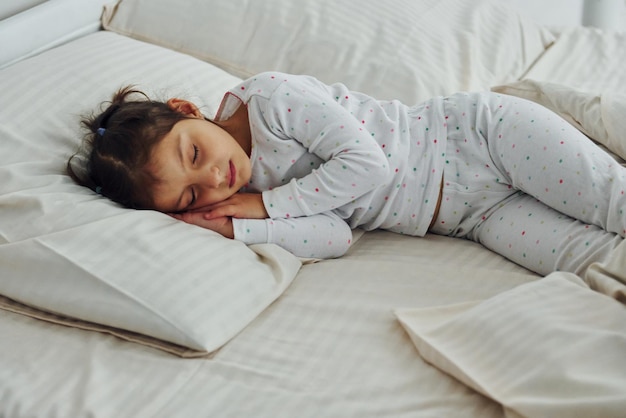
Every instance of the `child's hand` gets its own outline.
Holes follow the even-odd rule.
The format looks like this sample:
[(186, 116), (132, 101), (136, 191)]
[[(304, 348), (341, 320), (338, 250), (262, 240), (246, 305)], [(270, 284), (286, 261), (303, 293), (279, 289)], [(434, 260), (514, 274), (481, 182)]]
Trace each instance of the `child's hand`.
[(208, 219), (205, 218), (205, 212), (185, 212), (183, 213), (169, 214), (173, 217), (184, 222), (205, 228), (219, 233), (225, 237), (230, 238), (234, 238), (232, 219), (229, 217), (220, 217)]
[(264, 205), (261, 194), (251, 193), (237, 193), (229, 198), (221, 202), (208, 206), (194, 210), (203, 213), (205, 221), (223, 217), (230, 217), (252, 219), (264, 219), (269, 217)]

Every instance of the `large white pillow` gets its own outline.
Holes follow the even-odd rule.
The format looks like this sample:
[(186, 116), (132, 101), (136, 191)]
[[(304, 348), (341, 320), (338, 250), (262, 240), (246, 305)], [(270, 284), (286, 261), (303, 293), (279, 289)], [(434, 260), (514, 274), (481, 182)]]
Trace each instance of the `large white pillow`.
[(267, 70), (309, 74), (329, 83), (340, 81), (352, 88), (372, 95), (380, 99), (399, 99), (409, 104), (461, 90), (487, 90), (490, 86), (518, 79), (544, 51), (554, 38), (550, 33), (520, 15), (500, 0), (397, 0), (391, 1), (369, 0), (269, 0), (259, 1), (237, 0), (122, 0), (107, 8), (103, 17), (104, 28), (113, 31), (191, 54), (243, 77)]
[(542, 417), (546, 418), (577, 417), (622, 418), (626, 409), (626, 307), (614, 299), (588, 289), (578, 276), (567, 273), (553, 273), (547, 277), (518, 287), (481, 302), (421, 309), (406, 309), (396, 311), (399, 319), (424, 359), (479, 392), (502, 404), (508, 417)]
[[(75, 152), (80, 141), (79, 116), (95, 109), (122, 85), (135, 84), (153, 97), (183, 96), (195, 102), (209, 115), (213, 115), (224, 92), (238, 82), (237, 78), (195, 58), (108, 32), (98, 32), (0, 70), (0, 229), (0, 294), (24, 304), (66, 316), (148, 336), (182, 346), (177, 354), (188, 355), (190, 350), (201, 354), (216, 350), (239, 332), (284, 291), (299, 270), (300, 261), (277, 246), (266, 244), (251, 248), (207, 230), (183, 223), (158, 212), (125, 209), (74, 183), (65, 173), (66, 159)], [(19, 310), (16, 304), (0, 303), (11, 310)]]
[(33, 56), (46, 50), (100, 29), (100, 19), (103, 9), (103, 4), (108, 0), (58, 0), (52, 1), (32, 0), (28, 2), (21, 1), (19, 6), (4, 2), (2, 7), (8, 8), (7, 13), (12, 8), (24, 7), (23, 11), (0, 21), (0, 69), (22, 59)]

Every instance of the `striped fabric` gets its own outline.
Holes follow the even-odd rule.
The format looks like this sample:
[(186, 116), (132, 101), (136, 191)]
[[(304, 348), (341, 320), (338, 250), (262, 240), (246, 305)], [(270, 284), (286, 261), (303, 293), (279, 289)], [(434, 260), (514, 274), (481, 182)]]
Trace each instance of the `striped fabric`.
[(293, 279), (301, 264), (294, 256), (275, 246), (266, 244), (251, 249), (239, 242), (226, 239), (213, 232), (177, 221), (162, 213), (123, 209), (89, 190), (73, 183), (64, 170), (66, 159), (79, 147), (79, 116), (93, 110), (123, 85), (134, 84), (150, 93), (190, 96), (210, 115), (214, 112), (222, 94), (239, 80), (208, 64), (187, 56), (110, 33), (99, 32), (0, 71), (0, 136), (0, 206), (2, 215), (0, 219), (0, 294), (25, 304), (70, 317), (146, 335), (203, 353), (214, 351), (234, 336), (280, 295)]
[(503, 404), (511, 416), (558, 418), (565, 417), (623, 417), (626, 410), (626, 306), (586, 287), (582, 280), (573, 274), (557, 272), (535, 282), (521, 286), (480, 303), (423, 309), (398, 311), (398, 316), (422, 355), (426, 360), (480, 392)]
[(244, 78), (263, 71), (274, 70), (288, 73), (312, 75), (327, 83), (341, 81), (353, 90), (365, 92), (379, 99), (398, 99), (408, 104), (420, 102), (434, 96), (469, 90), (487, 90), (490, 86), (518, 79), (543, 52), (553, 39), (552, 35), (498, 0), (395, 0), (391, 1), (365, 0), (334, 1), (330, 0), (269, 0), (258, 2), (243, 0), (220, 1), (190, 0), (181, 5), (177, 0), (125, 0), (109, 8), (103, 20), (105, 28), (196, 56)]
[(489, 298), (537, 278), (472, 242), (435, 236), (419, 239), (376, 230), (363, 235), (344, 258), (304, 265), (296, 279), (283, 295), (238, 335), (210, 358), (182, 359), (107, 335), (53, 325), (0, 310), (0, 333), (9, 344), (0, 344), (0, 413), (13, 417), (188, 417), (352, 417), (367, 418), (390, 417), (448, 417), (503, 418), (502, 407), (423, 361), (393, 313), (396, 308), (422, 308)]
[(42, 0), (5, 0), (0, 5), (0, 59), (0, 69), (26, 58), (34, 56), (44, 51), (99, 30), (100, 26), (99, 22), (103, 6), (108, 0), (58, 0), (54, 1)]
[[(526, 78), (538, 81), (551, 82), (573, 87), (587, 92), (602, 93), (608, 92), (613, 93), (624, 92), (626, 83), (626, 73), (624, 69), (626, 65), (626, 32), (606, 31), (585, 27), (575, 27), (564, 30), (552, 47), (547, 50), (545, 56), (527, 73)], [(572, 71), (573, 67), (577, 71)]]

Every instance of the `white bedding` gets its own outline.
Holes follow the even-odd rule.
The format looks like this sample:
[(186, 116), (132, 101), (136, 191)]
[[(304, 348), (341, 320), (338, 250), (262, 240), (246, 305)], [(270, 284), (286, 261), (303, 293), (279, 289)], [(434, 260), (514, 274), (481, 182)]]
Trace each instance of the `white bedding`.
[[(138, 273), (143, 263), (164, 259), (164, 226), (182, 241), (192, 236), (194, 244), (181, 245), (180, 255), (206, 246), (219, 247), (221, 241), (152, 212), (140, 221), (132, 214), (75, 185), (62, 175), (63, 164), (78, 143), (78, 116), (108, 97), (115, 87), (134, 82), (161, 97), (179, 93), (201, 103), (206, 114), (212, 115), (223, 91), (239, 78), (213, 66), (106, 30), (92, 34), (1, 70), (0, 133), (4, 152), (0, 160), (0, 261), (0, 287), (10, 285), (24, 299), (33, 296), (18, 284), (22, 277), (46, 299), (40, 287), (62, 283), (66, 288), (54, 289), (60, 310), (66, 309), (64, 296), (75, 293), (76, 307), (108, 302), (101, 294), (75, 291), (64, 272), (70, 272), (77, 284), (82, 280), (76, 269), (56, 271), (40, 259), (7, 248), (27, 248), (31, 239), (60, 233), (81, 237), (82, 242), (60, 241), (59, 245), (84, 250), (92, 243), (94, 260), (115, 246), (116, 235), (129, 248), (140, 243), (144, 258), (105, 260), (95, 267), (82, 259), (72, 260), (72, 266), (88, 266), (94, 278), (105, 270), (108, 283), (151, 283), (151, 277), (169, 292), (161, 300), (173, 302), (175, 321), (189, 308), (185, 300), (199, 300), (185, 332), (194, 333), (207, 307), (242, 303), (253, 316), (240, 322), (225, 314), (224, 323), (237, 325), (215, 346), (198, 347), (214, 353), (186, 360), (165, 351), (163, 346), (140, 344), (103, 333), (59, 325), (0, 309), (0, 417), (442, 417), (490, 417), (547, 416), (523, 392), (541, 379), (542, 358), (524, 358), (525, 365), (537, 367), (539, 374), (524, 385), (503, 395), (471, 384), (484, 376), (502, 378), (506, 363), (490, 368), (448, 367), (462, 356), (482, 354), (464, 345), (463, 331), (449, 328), (438, 336), (444, 345), (454, 340), (457, 351), (425, 350), (420, 341), (434, 328), (436, 312), (448, 312), (448, 306), (500, 306), (504, 314), (471, 316), (476, 310), (455, 310), (481, 330), (483, 319), (506, 342), (522, 348), (539, 336), (550, 335), (552, 322), (543, 323), (519, 298), (506, 299), (544, 288), (539, 277), (472, 242), (431, 235), (419, 239), (381, 231), (356, 234), (353, 246), (343, 258), (304, 264), (295, 276), (299, 263), (270, 249), (247, 252), (240, 248), (221, 248), (228, 256), (213, 257), (215, 253), (178, 259), (179, 270), (167, 266)], [(533, 94), (552, 83), (576, 83), (594, 76), (583, 92), (598, 102), (604, 85), (623, 92), (623, 73), (600, 72), (625, 66), (619, 37), (584, 30), (566, 34), (544, 53), (537, 52), (547, 40), (527, 22), (520, 22), (509, 42), (535, 41), (533, 58), (527, 55), (521, 61), (527, 67), (538, 58), (531, 70), (519, 72), (540, 81), (522, 85), (524, 94)], [(622, 354), (624, 304), (626, 247), (621, 247), (607, 263), (591, 267), (586, 282), (596, 291), (591, 298), (606, 313), (601, 320), (615, 325), (613, 332), (600, 335), (597, 344), (610, 344), (617, 377), (593, 387), (601, 401), (591, 409), (604, 417), (619, 417), (626, 398), (619, 390), (626, 353)], [(271, 270), (260, 304), (244, 304), (234, 291), (246, 285), (236, 281), (228, 298), (219, 299), (204, 278), (224, 271), (218, 260), (236, 260), (241, 253)], [(508, 89), (521, 88), (510, 79), (511, 73), (486, 73), (483, 65), (472, 66), (474, 55), (467, 49), (464, 61), (455, 61), (437, 84), (414, 78), (413, 88), (456, 90), (464, 85), (485, 89), (507, 82)], [(590, 359), (601, 361), (596, 352), (579, 346), (579, 353), (551, 370), (561, 392), (558, 407), (570, 408), (568, 416), (589, 416), (589, 410), (576, 410), (575, 378), (567, 374)], [(482, 39), (473, 35), (482, 19), (516, 18), (498, 6), (455, 35), (469, 45)], [(349, 79), (365, 88), (383, 89), (380, 80), (349, 71)], [(562, 302), (574, 285), (580, 301), (588, 298), (591, 289), (558, 280)], [(109, 227), (104, 239), (87, 240), (86, 234), (101, 217)], [(583, 60), (567, 55), (573, 44), (591, 46)], [(546, 336), (539, 348), (550, 355), (562, 348)], [(114, 305), (88, 320), (103, 323), (118, 308)], [(556, 108), (580, 122), (576, 106)], [(363, 19), (376, 18), (377, 1), (362, 2), (372, 8)], [(566, 98), (581, 92), (568, 87), (558, 103), (571, 104)], [(593, 321), (579, 329), (581, 337), (592, 335)], [(397, 320), (406, 312), (421, 328)], [(176, 286), (190, 276), (189, 271), (201, 272), (197, 279)], [(134, 230), (147, 232), (145, 241), (131, 237)], [(352, 50), (349, 44), (337, 54), (348, 59)], [(469, 79), (462, 78), (465, 63), (474, 71)], [(412, 90), (405, 97), (418, 97), (432, 92)], [(559, 71), (562, 59), (571, 59), (566, 72)], [(314, 68), (330, 77), (331, 67), (319, 66)], [(592, 119), (579, 127), (598, 130)], [(494, 352), (502, 349), (499, 338), (493, 338)], [(550, 308), (538, 297), (536, 310)], [(66, 267), (67, 258), (57, 257), (54, 262)], [(401, 89), (401, 80), (395, 79), (390, 88)], [(516, 315), (507, 305), (529, 315)], [(359, 54), (360, 63), (373, 58)], [(193, 294), (195, 283), (204, 293)], [(448, 60), (459, 51), (446, 51)], [(447, 4), (460, 4), (462, 0), (447, 0)], [(397, 10), (382, 15), (401, 16)], [(605, 406), (603, 394), (612, 395)], [(124, 327), (124, 314), (116, 327)], [(261, 25), (270, 33), (276, 27)], [(410, 77), (421, 72), (412, 67)], [(429, 27), (439, 27), (434, 18)], [(603, 63), (591, 69), (590, 62)], [(439, 75), (429, 69), (429, 78)], [(417, 43), (421, 36), (410, 34)]]
[[(346, 416), (365, 417), (428, 416), (454, 416), (461, 410), (464, 417), (502, 417), (501, 407), (424, 362), (392, 313), (396, 307), (424, 307), (487, 298), (537, 278), (474, 243), (434, 236), (419, 240), (385, 232), (366, 233), (343, 259), (306, 265), (284, 295), (238, 336), (209, 359), (180, 359), (163, 352), (101, 334), (52, 325), (0, 310), (0, 332), (11, 344), (0, 344), (2, 409), (12, 417), (30, 416), (47, 417), (121, 416), (136, 417), (221, 417), (240, 416), (295, 417)], [(441, 253), (456, 254), (444, 267), (433, 262)]]
[(539, 81), (556, 83), (576, 88), (583, 91), (600, 93), (611, 92), (625, 92), (626, 75), (625, 66), (626, 60), (626, 32), (604, 31), (592, 28), (580, 27), (565, 29), (537, 63), (536, 63), (524, 74), (523, 78)]
[(476, 390), (504, 405), (507, 416), (538, 417), (620, 417), (626, 410), (626, 373), (623, 366), (626, 356), (626, 310), (623, 304), (590, 290), (581, 279), (570, 273), (557, 272), (535, 282), (522, 285), (484, 301), (435, 308), (400, 310), (398, 316), (425, 359)]
[[(25, 58), (36, 55), (49, 49), (98, 30), (100, 26), (99, 18), (102, 12), (102, 6), (108, 0), (67, 0), (59, 1), (32, 0), (13, 5), (14, 8), (23, 7), (25, 11), (10, 16), (2, 21), (0, 25), (0, 68), (8, 66)], [(13, 12), (7, 3), (2, 3), (8, 8), (7, 13)]]

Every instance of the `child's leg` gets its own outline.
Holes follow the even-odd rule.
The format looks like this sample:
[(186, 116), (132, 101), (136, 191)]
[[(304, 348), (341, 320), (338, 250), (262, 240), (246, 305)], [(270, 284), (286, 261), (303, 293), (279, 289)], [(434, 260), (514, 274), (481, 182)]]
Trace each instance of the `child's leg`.
[(469, 238), (480, 242), (492, 250), (544, 275), (557, 269), (580, 272), (590, 263), (604, 258), (622, 239), (614, 233), (625, 236), (626, 216), (623, 211), (626, 206), (626, 170), (585, 136), (557, 115), (534, 103), (509, 96), (489, 94), (458, 94), (449, 99), (446, 106), (448, 129), (447, 163), (444, 173), (443, 197), (439, 215), (431, 231), (438, 234)]
[(477, 108), (477, 125), (486, 130), (481, 133), (488, 141), (491, 158), (505, 177), (500, 180), (535, 197), (548, 206), (571, 217), (616, 233), (624, 238), (626, 231), (626, 169), (584, 135), (557, 115), (543, 107), (528, 101), (504, 95), (490, 95), (487, 106)]
[(543, 275), (556, 271), (569, 271), (580, 275), (592, 262), (604, 260), (614, 248), (622, 242), (622, 238), (599, 227), (582, 223), (550, 208), (529, 195), (518, 193), (500, 203), (468, 236), (493, 251), (531, 270)]

